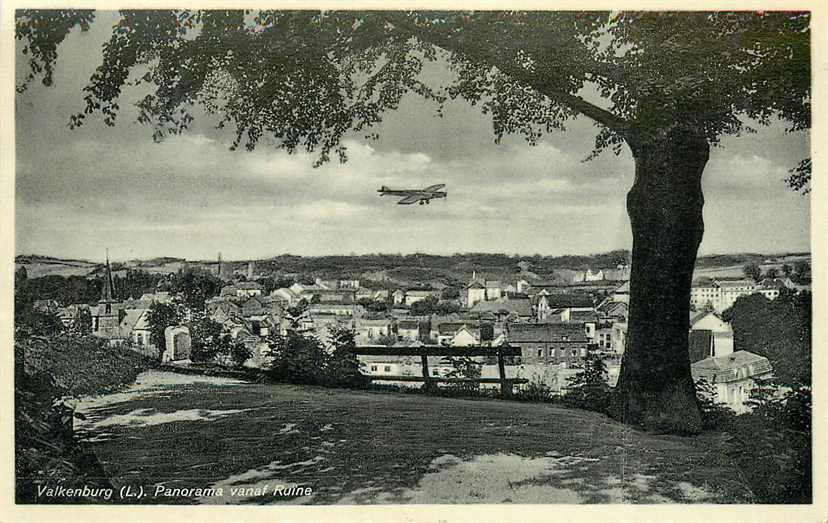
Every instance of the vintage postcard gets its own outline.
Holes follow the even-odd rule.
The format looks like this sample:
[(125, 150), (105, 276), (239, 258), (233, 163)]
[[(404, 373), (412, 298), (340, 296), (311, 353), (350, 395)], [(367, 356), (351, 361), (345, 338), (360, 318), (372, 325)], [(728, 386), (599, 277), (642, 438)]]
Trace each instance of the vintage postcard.
[(495, 8), (282, 5), (229, 10), (203, 5), (18, 5), (4, 8), (4, 44), (9, 96), (4, 155), (8, 283), (4, 297), (9, 475), (7, 512), (45, 519), (226, 517), (286, 520), (525, 521), (557, 517), (642, 520), (817, 521), (828, 516), (820, 497), (820, 428), (811, 408), (820, 368), (814, 352), (821, 261), (810, 223), (825, 223), (814, 168), (820, 165), (815, 112), (825, 15), (813, 5), (771, 2), (758, 6), (667, 7), (526, 5)]

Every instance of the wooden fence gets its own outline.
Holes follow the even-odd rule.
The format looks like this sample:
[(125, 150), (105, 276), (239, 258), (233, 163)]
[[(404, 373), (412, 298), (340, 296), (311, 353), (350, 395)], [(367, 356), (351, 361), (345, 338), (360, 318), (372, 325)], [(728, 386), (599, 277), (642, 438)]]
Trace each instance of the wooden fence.
[[(517, 347), (504, 346), (498, 347), (477, 346), (467, 347), (448, 347), (436, 345), (400, 348), (376, 346), (362, 346), (356, 347), (356, 355), (361, 356), (420, 356), (422, 366), (422, 376), (384, 375), (368, 375), (371, 380), (378, 381), (423, 382), (427, 387), (431, 387), (438, 383), (500, 383), (501, 393), (505, 396), (511, 396), (513, 385), (529, 382), (524, 378), (507, 378), (505, 368), (505, 357), (521, 357), (521, 349)], [(441, 357), (475, 357), (484, 356), (497, 358), (499, 378), (454, 378), (435, 376), (430, 375), (428, 365), (428, 356)]]

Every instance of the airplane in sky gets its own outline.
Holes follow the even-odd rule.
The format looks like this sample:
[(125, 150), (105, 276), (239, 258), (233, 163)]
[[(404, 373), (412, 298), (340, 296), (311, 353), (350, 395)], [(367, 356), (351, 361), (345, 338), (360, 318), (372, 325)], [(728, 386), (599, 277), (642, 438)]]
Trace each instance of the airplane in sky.
[(382, 196), (387, 195), (405, 197), (398, 202), (398, 204), (407, 205), (418, 203), (421, 205), (430, 203), (430, 199), (435, 199), (446, 198), (448, 192), (439, 190), (446, 186), (444, 184), (436, 184), (420, 190), (416, 189), (390, 189), (384, 185), (377, 191)]

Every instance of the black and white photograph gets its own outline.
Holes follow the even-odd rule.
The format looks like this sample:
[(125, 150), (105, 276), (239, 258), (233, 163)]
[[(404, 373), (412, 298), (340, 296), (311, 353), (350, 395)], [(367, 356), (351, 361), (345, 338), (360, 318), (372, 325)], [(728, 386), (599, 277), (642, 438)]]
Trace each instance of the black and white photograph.
[(815, 16), (806, 2), (792, 10), (556, 10), (554, 5), (515, 11), (502, 4), (486, 10), (258, 9), (93, 9), (16, 7), (6, 35), (13, 60), (13, 173), (13, 239), (9, 249), (9, 333), (13, 332), (13, 400), (14, 504), (87, 506), (276, 505), (262, 515), (279, 522), (288, 506), (498, 505), (502, 521), (527, 521), (502, 508), (526, 504), (551, 517), (564, 505), (783, 505), (777, 517), (816, 500), (812, 422), (812, 195), (812, 74)]

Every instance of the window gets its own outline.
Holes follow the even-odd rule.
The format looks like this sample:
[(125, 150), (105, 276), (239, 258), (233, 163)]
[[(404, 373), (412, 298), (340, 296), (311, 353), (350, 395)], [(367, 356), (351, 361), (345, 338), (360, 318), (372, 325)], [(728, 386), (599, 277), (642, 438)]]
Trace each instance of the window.
[(538, 357), (542, 357), (543, 355), (543, 350), (542, 348), (538, 348), (537, 351), (537, 355)]
[(378, 368), (377, 365), (371, 365), (370, 370), (373, 372), (377, 371)]
[(391, 367), (389, 365), (385, 365), (387, 366), (384, 366), (384, 370), (385, 372), (389, 372), (391, 371)]
[(562, 337), (563, 341), (569, 341), (569, 340), (568, 336), (565, 335)]
[(433, 369), (432, 372), (432, 376), (439, 376), (439, 369)]
[(575, 357), (578, 354), (578, 350), (576, 349), (572, 349), (571, 354), (571, 356)]
[(138, 333), (137, 336), (137, 341), (138, 345), (143, 345), (144, 343), (143, 339), (143, 335), (142, 333)]
[(548, 356), (550, 357), (554, 357), (554, 348), (549, 348), (548, 351)]

